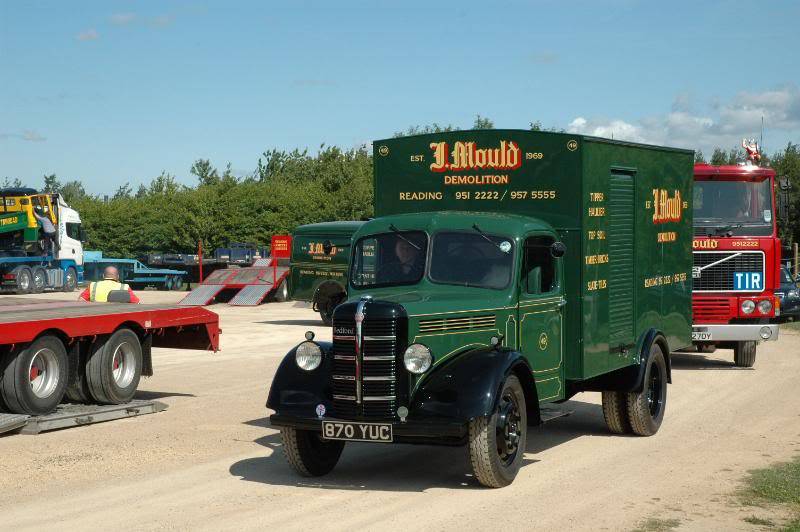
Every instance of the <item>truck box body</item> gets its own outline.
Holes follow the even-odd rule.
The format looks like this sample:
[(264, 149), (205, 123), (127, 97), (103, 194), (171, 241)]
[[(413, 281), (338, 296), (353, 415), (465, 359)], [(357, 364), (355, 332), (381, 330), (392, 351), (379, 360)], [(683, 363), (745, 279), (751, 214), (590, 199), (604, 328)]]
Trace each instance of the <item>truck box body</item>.
[(691, 344), (692, 190), (693, 152), (568, 134), (514, 130), (472, 130), (381, 140), (374, 143), (375, 217), (424, 212), (451, 211), (521, 215), (546, 222), (556, 231), (567, 250), (564, 260), (563, 370), (562, 380), (584, 380), (631, 364), (646, 327), (659, 327), (674, 350)]

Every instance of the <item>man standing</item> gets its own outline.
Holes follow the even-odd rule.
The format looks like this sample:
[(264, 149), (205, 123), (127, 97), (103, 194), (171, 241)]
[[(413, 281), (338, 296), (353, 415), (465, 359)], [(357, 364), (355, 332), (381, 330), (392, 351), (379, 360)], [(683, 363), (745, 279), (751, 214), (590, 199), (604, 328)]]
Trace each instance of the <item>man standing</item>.
[(50, 249), (44, 249), (44, 251), (50, 253), (55, 256), (56, 252), (56, 229), (49, 217), (45, 215), (41, 206), (38, 205), (34, 207), (33, 214), (39, 223), (44, 237), (45, 247)]
[(105, 268), (103, 275), (103, 280), (90, 283), (88, 287), (79, 295), (79, 299), (90, 302), (108, 302), (109, 292), (122, 290), (127, 291), (130, 297), (130, 303), (140, 303), (139, 299), (128, 285), (119, 282), (119, 273), (117, 268), (113, 266), (109, 266)]

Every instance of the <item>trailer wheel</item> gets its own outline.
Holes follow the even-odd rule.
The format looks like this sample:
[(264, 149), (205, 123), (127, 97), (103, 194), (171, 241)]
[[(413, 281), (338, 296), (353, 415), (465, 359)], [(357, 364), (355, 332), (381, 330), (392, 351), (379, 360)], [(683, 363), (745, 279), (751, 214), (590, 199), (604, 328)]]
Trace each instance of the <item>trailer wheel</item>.
[(658, 344), (653, 344), (645, 371), (643, 391), (627, 393), (627, 400), (628, 418), (633, 433), (642, 436), (652, 436), (658, 431), (663, 420), (666, 405), (667, 393), (667, 368), (663, 352)]
[(753, 367), (756, 359), (757, 343), (754, 341), (742, 341), (736, 343), (734, 347), (734, 362), (736, 367), (746, 367), (748, 368)]
[(135, 393), (141, 376), (143, 358), (141, 344), (138, 336), (131, 329), (124, 328), (118, 330), (106, 339), (98, 339), (90, 348), (90, 352), (86, 365), (86, 381), (89, 392), (96, 402), (103, 404), (120, 404), (130, 401)]
[(42, 293), (45, 289), (47, 287), (48, 281), (47, 271), (41, 267), (37, 267), (32, 270), (32, 293)]
[(67, 386), (68, 374), (68, 362), (66, 350), (61, 340), (53, 336), (42, 336), (24, 348), (13, 350), (6, 354), (0, 366), (2, 373), (0, 380), (0, 394), (6, 407), (13, 413), (35, 415), (46, 414), (56, 408), (63, 398)]
[(624, 392), (614, 391), (602, 391), (602, 408), (605, 421), (609, 431), (615, 434), (624, 434), (633, 432), (628, 418), (627, 397)]
[(65, 292), (74, 292), (77, 288), (77, 273), (74, 267), (69, 267), (65, 273), (64, 282), (62, 289)]
[(178, 275), (173, 277), (173, 282), (172, 289), (175, 291), (180, 291), (184, 289), (184, 281), (183, 276)]
[(292, 427), (282, 427), (280, 431), (283, 443), (283, 452), (289, 464), (295, 472), (305, 477), (321, 476), (330, 472), (338, 462), (346, 442), (337, 440), (325, 440), (316, 432), (296, 429)]
[(469, 424), (469, 453), (473, 472), (480, 483), (488, 487), (499, 488), (511, 484), (518, 472), (522, 462), (526, 444), (527, 420), (524, 392), (516, 375), (510, 375), (504, 383), (496, 409), (492, 415), (475, 418)]
[(19, 267), (14, 270), (16, 277), (16, 294), (26, 294), (31, 293), (33, 286), (32, 271), (27, 267)]

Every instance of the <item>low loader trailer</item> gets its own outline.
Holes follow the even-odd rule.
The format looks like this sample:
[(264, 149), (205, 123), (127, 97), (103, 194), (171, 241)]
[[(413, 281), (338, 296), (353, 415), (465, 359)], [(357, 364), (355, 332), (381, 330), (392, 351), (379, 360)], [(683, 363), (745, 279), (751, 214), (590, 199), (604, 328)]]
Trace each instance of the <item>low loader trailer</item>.
[[(603, 415), (610, 432), (650, 436), (657, 433), (664, 418), (671, 373), (670, 352), (692, 345), (692, 151), (643, 145), (578, 135), (514, 130), (478, 130), (438, 133), (375, 141), (374, 146), (375, 218), (360, 225), (344, 243), (350, 246), (346, 298), (332, 312), (332, 341), (315, 339), (312, 332), (284, 357), (266, 399), (272, 425), (280, 428), (288, 464), (302, 476), (322, 476), (334, 468), (347, 441), (467, 446), (475, 478), (486, 487), (502, 487), (514, 481), (527, 448), (528, 427), (545, 421), (549, 404), (563, 402), (581, 391), (601, 391)], [(314, 235), (314, 242), (326, 242), (324, 235)]]
[(220, 329), (217, 314), (202, 308), (142, 304), (28, 300), (20, 298), (0, 299), (0, 412), (32, 416), (49, 415), (65, 400), (71, 403), (109, 405), (123, 405), (132, 401), (142, 376), (153, 376), (152, 347), (176, 348), (214, 351), (218, 350)]

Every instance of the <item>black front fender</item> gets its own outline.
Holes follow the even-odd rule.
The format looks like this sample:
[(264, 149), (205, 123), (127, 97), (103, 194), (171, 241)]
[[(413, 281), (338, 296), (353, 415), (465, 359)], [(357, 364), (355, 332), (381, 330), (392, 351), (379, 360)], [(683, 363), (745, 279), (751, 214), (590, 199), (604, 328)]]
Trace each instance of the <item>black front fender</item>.
[(332, 395), (329, 378), (333, 365), (332, 346), (331, 342), (316, 342), (323, 351), (323, 360), (319, 367), (312, 371), (306, 371), (298, 367), (295, 361), (296, 346), (284, 357), (274, 377), (268, 396), (266, 406), (278, 413), (284, 415), (316, 416), (316, 406), (322, 404), (330, 411)]
[(539, 419), (538, 399), (530, 365), (521, 353), (508, 349), (497, 349), (488, 347), (471, 350), (461, 354), (433, 371), (419, 386), (411, 398), (410, 418), (424, 418), (449, 419), (460, 422), (466, 422), (477, 417), (489, 415), (494, 411), (503, 382), (512, 373), (516, 374), (520, 380), (525, 391), (528, 416), (531, 424), (537, 424)]

